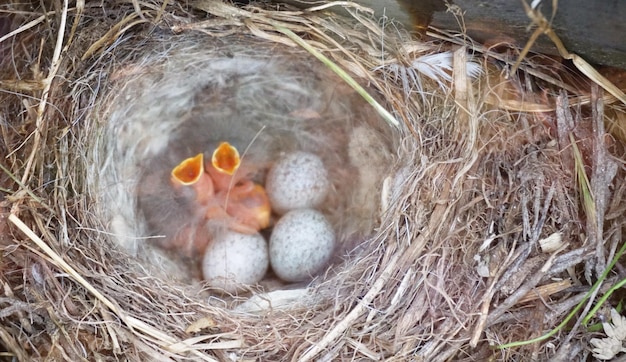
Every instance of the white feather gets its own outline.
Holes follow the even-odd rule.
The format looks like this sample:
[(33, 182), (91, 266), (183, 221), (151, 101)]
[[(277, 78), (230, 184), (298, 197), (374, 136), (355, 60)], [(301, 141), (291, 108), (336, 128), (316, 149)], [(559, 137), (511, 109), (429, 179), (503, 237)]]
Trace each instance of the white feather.
[[(424, 76), (436, 82), (443, 90), (452, 81), (453, 59), (453, 52), (442, 52), (439, 53), (423, 55), (413, 59), (408, 67), (396, 62), (380, 66), (374, 69), (376, 70), (385, 69), (394, 75), (395, 80), (401, 79), (405, 92), (409, 92), (412, 90), (419, 90), (423, 89), (420, 75)], [(476, 78), (482, 73), (482, 69), (479, 64), (469, 60), (466, 65), (466, 75), (471, 78)]]

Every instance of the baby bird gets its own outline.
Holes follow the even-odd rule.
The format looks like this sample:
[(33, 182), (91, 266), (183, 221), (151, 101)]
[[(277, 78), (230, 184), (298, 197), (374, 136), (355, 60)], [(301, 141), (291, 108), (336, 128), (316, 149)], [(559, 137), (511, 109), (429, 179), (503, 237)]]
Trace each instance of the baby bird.
[[(211, 163), (207, 163), (205, 168), (204, 158), (202, 153), (184, 160), (171, 171), (171, 183), (176, 190), (187, 186), (193, 189), (195, 196), (195, 214), (203, 220), (207, 221), (209, 225), (218, 225), (240, 233), (253, 234), (269, 226), (271, 210), (268, 198), (263, 187), (245, 178), (247, 174), (238, 171), (241, 164), (241, 159), (236, 148), (226, 142), (222, 142), (214, 151), (211, 159)], [(194, 250), (203, 252), (209, 241), (208, 230), (187, 230), (204, 228), (207, 223), (195, 223), (188, 226), (180, 232), (174, 244), (189, 245), (190, 240)]]

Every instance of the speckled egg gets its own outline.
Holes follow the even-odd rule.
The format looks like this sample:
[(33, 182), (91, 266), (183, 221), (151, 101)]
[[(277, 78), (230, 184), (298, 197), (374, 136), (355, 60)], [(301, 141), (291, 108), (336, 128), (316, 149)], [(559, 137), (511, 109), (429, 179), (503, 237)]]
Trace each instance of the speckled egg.
[(291, 210), (302, 208), (313, 208), (320, 205), (324, 200), (328, 192), (330, 185), (327, 171), (321, 159), (314, 154), (308, 152), (298, 151), (286, 155), (275, 163), (269, 171), (266, 181), (266, 191), (268, 196), (273, 210), (278, 213), (281, 214)]
[(335, 235), (331, 225), (321, 213), (312, 209), (299, 209), (287, 212), (276, 224), (271, 235), (269, 244), (270, 263), (277, 276), (286, 281), (293, 282), (305, 280), (313, 276), (323, 268), (331, 257), (335, 244)]
[(257, 283), (263, 278), (269, 266), (268, 250), (267, 241), (259, 234), (248, 235), (225, 230), (214, 238), (206, 249), (202, 262), (202, 270), (205, 280), (213, 287), (221, 288), (228, 292), (234, 292), (242, 286)]

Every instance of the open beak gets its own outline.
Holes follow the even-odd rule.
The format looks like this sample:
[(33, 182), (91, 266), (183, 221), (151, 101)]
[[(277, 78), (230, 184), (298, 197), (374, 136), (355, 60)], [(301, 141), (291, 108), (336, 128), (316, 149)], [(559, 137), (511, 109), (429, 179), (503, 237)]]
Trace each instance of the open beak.
[(201, 177), (204, 172), (203, 157), (202, 152), (194, 157), (188, 158), (184, 160), (173, 169), (171, 173), (172, 178), (173, 182), (177, 183), (181, 185), (187, 186), (195, 184)]
[(228, 175), (232, 175), (237, 170), (240, 165), (241, 161), (239, 153), (237, 149), (227, 142), (222, 142), (218, 146), (213, 153), (212, 158), (212, 164), (214, 168), (220, 172)]
[(214, 187), (211, 178), (205, 173), (204, 166), (203, 154), (201, 153), (194, 157), (188, 158), (184, 160), (171, 171), (171, 180), (175, 187), (184, 186), (192, 186), (196, 194), (196, 201), (201, 204), (206, 204), (210, 198), (214, 195)]

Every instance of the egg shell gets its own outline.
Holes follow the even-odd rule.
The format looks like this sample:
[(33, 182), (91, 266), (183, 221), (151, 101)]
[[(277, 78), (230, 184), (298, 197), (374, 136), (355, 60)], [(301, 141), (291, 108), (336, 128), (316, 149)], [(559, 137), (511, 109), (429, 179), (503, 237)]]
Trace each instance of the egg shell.
[(326, 219), (322, 213), (312, 209), (298, 209), (286, 213), (275, 225), (271, 235), (269, 244), (270, 262), (273, 269), (277, 276), (286, 281), (293, 282), (306, 280), (311, 277), (326, 265), (332, 255), (335, 244), (335, 235), (331, 225)]
[(265, 275), (269, 266), (268, 247), (264, 238), (258, 233), (250, 235), (238, 233), (231, 231), (225, 231), (216, 235), (206, 249), (202, 262), (202, 270), (204, 278), (210, 286), (224, 289), (228, 292), (234, 292), (243, 286), (259, 282)]
[(327, 171), (321, 159), (314, 154), (302, 151), (290, 153), (278, 160), (271, 168), (268, 173), (265, 186), (272, 208), (277, 213), (282, 214), (290, 210), (302, 208), (313, 208), (319, 206), (324, 200), (328, 192), (330, 185)]

